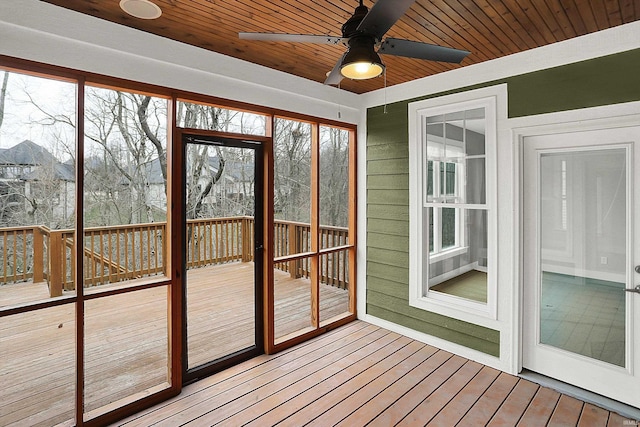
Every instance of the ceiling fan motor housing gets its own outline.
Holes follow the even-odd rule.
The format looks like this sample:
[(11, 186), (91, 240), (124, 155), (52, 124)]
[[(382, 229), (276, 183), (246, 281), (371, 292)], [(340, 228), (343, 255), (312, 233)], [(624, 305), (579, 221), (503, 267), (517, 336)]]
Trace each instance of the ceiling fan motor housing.
[(368, 13), (369, 9), (364, 5), (360, 4), (360, 6), (356, 7), (354, 14), (343, 24), (342, 29), (342, 34), (344, 38), (349, 38), (354, 36), (358, 33), (357, 29), (363, 19)]

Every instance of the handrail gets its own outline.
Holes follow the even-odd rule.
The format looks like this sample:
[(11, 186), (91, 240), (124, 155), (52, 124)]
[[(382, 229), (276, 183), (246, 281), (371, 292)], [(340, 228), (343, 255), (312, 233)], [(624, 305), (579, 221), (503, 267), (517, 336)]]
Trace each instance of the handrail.
[[(85, 276), (83, 282), (85, 287), (95, 286), (154, 275), (166, 275), (167, 256), (166, 251), (166, 222), (85, 228), (83, 257)], [(44, 226), (0, 228), (0, 284), (32, 280), (36, 282), (48, 282), (51, 296), (61, 296), (63, 292), (75, 289), (75, 281), (73, 264), (74, 250), (74, 229), (52, 230)], [(231, 262), (248, 262), (253, 260), (253, 238), (254, 218), (247, 216), (187, 220), (187, 269)], [(320, 256), (320, 282), (343, 288), (348, 287), (348, 229), (340, 227), (321, 226), (319, 243), (323, 252)], [(311, 247), (310, 224), (290, 221), (274, 220), (274, 254), (276, 258), (283, 256), (308, 252)], [(274, 264), (276, 268), (289, 272), (293, 278), (309, 277), (310, 271), (309, 259), (303, 257)], [(346, 248), (329, 252), (324, 249), (342, 246)]]

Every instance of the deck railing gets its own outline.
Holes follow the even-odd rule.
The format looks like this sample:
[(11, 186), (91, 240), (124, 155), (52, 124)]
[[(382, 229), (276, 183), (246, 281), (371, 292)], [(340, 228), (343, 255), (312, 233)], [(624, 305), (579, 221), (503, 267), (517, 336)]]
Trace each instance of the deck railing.
[[(161, 274), (166, 274), (167, 256), (166, 247), (166, 222), (90, 228), (84, 229), (84, 287), (90, 287)], [(63, 292), (75, 289), (73, 262), (74, 230), (52, 230), (44, 226), (0, 228), (0, 284), (28, 281), (48, 283), (50, 296), (61, 296)], [(187, 220), (187, 269), (232, 262), (248, 262), (253, 260), (253, 217), (234, 217)], [(274, 225), (275, 257), (306, 252), (310, 250), (311, 240), (309, 224), (277, 220)], [(348, 274), (348, 255), (346, 249), (322, 254), (319, 263), (321, 282), (346, 289)], [(324, 249), (348, 244), (347, 228), (322, 226), (319, 245)], [(276, 263), (276, 268), (289, 272), (292, 277), (308, 277), (310, 273), (310, 263), (308, 257), (292, 261)]]

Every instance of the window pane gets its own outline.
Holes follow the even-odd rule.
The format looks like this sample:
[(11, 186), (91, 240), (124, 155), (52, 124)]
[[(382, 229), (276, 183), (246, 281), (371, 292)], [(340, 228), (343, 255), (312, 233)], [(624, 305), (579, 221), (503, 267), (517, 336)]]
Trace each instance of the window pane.
[[(168, 346), (167, 289), (164, 285), (155, 288), (93, 299), (85, 302), (85, 413), (96, 411), (100, 408), (122, 399), (133, 400), (147, 394), (150, 389), (164, 388), (168, 386)], [(86, 418), (94, 418), (94, 414), (89, 414)]]
[(472, 110), (468, 110), (464, 113), (466, 117), (465, 122), (465, 144), (467, 156), (485, 155), (485, 112), (484, 107)]
[(485, 158), (474, 158), (466, 160), (466, 198), (468, 204), (486, 204), (486, 186), (485, 177), (486, 175)]
[(50, 426), (62, 423), (72, 425), (75, 417), (75, 389), (76, 375), (75, 307), (72, 303), (59, 306), (8, 316), (1, 318), (0, 337), (0, 376), (2, 383), (0, 390), (0, 425), (30, 426), (37, 425)]
[(0, 81), (7, 80), (3, 119), (0, 134), (0, 307), (46, 300), (54, 297), (75, 295), (73, 271), (75, 211), (76, 84), (4, 71), (0, 71)]
[(428, 158), (437, 159), (444, 157), (444, 124), (441, 122), (437, 122), (435, 118), (427, 118), (428, 123), (426, 128), (427, 146), (427, 154)]
[(430, 253), (434, 251), (434, 207), (430, 207), (426, 210), (428, 210), (428, 214), (429, 228), (428, 232), (429, 238), (429, 251)]
[(427, 195), (426, 200), (429, 201), (433, 201), (434, 189), (434, 161), (428, 159), (427, 164), (427, 188), (426, 193)]
[(349, 314), (349, 285), (348, 281), (349, 275), (349, 249), (320, 256), (320, 322), (326, 322)]
[(177, 108), (177, 127), (197, 129), (212, 130), (224, 132), (252, 135), (266, 135), (266, 116), (253, 113), (232, 110), (214, 106), (190, 102), (178, 101)]
[(445, 185), (444, 194), (447, 196), (453, 196), (453, 197), (457, 196), (456, 181), (456, 174), (457, 172), (456, 163), (445, 163)]
[[(429, 263), (429, 290), (440, 292), (484, 303), (487, 301), (487, 211), (479, 209), (458, 209), (442, 208), (443, 222), (443, 241), (448, 240), (451, 244), (451, 232), (447, 231), (449, 235), (445, 239), (444, 223), (449, 222), (455, 224), (456, 216), (460, 217), (463, 225), (463, 236), (459, 236), (460, 244), (459, 249), (446, 256), (432, 259)], [(457, 213), (450, 212), (458, 210)]]
[(311, 258), (302, 259), (274, 264), (274, 330), (276, 342), (283, 341), (312, 327), (311, 296)]
[(310, 251), (311, 173), (311, 126), (307, 123), (281, 119), (277, 119), (275, 123), (274, 158), (274, 202), (275, 232), (274, 251), (276, 257)]
[(441, 230), (442, 242), (442, 249), (444, 250), (456, 246), (456, 233), (457, 231), (456, 214), (457, 209), (449, 208), (437, 208), (441, 210), (442, 220), (442, 226)]
[(450, 115), (447, 115), (447, 120), (445, 124), (444, 131), (445, 157), (449, 159), (455, 159), (463, 157), (465, 153), (464, 149), (465, 135), (464, 120), (451, 120)]
[(163, 263), (166, 238), (166, 174), (167, 100), (145, 95), (100, 88), (86, 87), (85, 135), (84, 206), (85, 234), (84, 241), (86, 255), (84, 260), (85, 286), (90, 287), (129, 280), (145, 276), (164, 275), (166, 267)]
[[(623, 367), (625, 363), (626, 310), (625, 293), (626, 260), (628, 256), (627, 242), (633, 234), (627, 226), (628, 194), (627, 153), (624, 147), (604, 150), (570, 151), (541, 154), (539, 162), (540, 178), (540, 192), (538, 200), (540, 211), (539, 228), (541, 261), (539, 266), (540, 294), (540, 343)], [(579, 244), (575, 236), (579, 236), (583, 243)]]
[(324, 249), (348, 244), (349, 196), (349, 132), (342, 129), (321, 126), (320, 132), (320, 248)]

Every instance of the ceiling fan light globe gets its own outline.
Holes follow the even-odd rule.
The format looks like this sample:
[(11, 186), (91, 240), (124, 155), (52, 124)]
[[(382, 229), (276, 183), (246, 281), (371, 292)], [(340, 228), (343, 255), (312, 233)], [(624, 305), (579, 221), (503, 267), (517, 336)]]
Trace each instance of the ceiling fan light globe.
[(374, 40), (370, 38), (359, 38), (351, 40), (349, 49), (343, 59), (340, 67), (340, 71), (343, 76), (350, 79), (361, 80), (373, 78), (378, 76), (384, 72), (384, 66), (380, 57), (374, 49)]
[(341, 68), (341, 73), (344, 77), (355, 80), (361, 80), (373, 78), (377, 77), (382, 74), (384, 70), (384, 66), (382, 64), (362, 61), (363, 62), (355, 62), (344, 65)]

